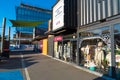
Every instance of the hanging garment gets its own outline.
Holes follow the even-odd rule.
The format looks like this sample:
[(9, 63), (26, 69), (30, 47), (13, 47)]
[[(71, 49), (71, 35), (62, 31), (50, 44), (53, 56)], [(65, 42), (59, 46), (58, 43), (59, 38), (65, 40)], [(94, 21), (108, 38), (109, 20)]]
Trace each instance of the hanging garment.
[(102, 65), (103, 60), (104, 62), (104, 52), (101, 47), (97, 48), (95, 50), (95, 59), (94, 57), (96, 65), (99, 67), (103, 66)]

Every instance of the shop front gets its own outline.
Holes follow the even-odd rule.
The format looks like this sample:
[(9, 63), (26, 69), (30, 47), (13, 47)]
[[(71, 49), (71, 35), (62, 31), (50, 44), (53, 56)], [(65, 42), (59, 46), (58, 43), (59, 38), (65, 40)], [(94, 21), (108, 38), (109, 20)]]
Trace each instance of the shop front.
[(41, 54), (42, 52), (43, 46), (43, 42), (44, 41), (40, 40), (38, 46), (39, 44), (39, 48)]
[(90, 70), (99, 72), (104, 74), (115, 78), (115, 77), (120, 78), (119, 75), (120, 77), (120, 22), (116, 20), (114, 21), (107, 22), (103, 24), (100, 24), (85, 28), (81, 28), (79, 33), (79, 63), (80, 63), (79, 65), (83, 67), (88, 68)]
[(48, 39), (43, 39), (42, 42), (43, 40), (43, 45), (42, 52), (45, 56), (46, 55), (48, 54), (47, 50), (48, 52), (48, 48), (47, 45), (48, 47), (47, 41), (48, 43)]
[(55, 36), (54, 39), (54, 57), (57, 58), (61, 58), (62, 52), (62, 43), (63, 37), (61, 36)]
[(73, 62), (76, 63), (76, 57), (77, 45), (77, 41), (76, 36), (70, 35), (67, 35), (63, 36), (56, 36), (54, 39), (54, 57), (55, 57), (62, 60), (69, 62)]
[(63, 60), (68, 61), (66, 62), (71, 62), (76, 63), (76, 58), (77, 44), (77, 40), (75, 39), (64, 39), (63, 42), (63, 53), (62, 57), (63, 55)]

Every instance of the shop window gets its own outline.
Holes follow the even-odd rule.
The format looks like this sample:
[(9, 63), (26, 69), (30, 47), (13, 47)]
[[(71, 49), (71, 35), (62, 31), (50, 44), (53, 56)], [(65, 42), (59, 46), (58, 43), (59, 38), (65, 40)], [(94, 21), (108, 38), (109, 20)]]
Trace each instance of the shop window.
[(110, 31), (108, 26), (106, 26), (101, 28), (90, 30), (88, 30), (80, 33), (80, 35), (82, 38), (86, 37), (97, 36), (101, 36), (105, 35), (110, 34)]
[(70, 45), (71, 45), (70, 41), (64, 41), (63, 48), (63, 57), (65, 61), (70, 61)]
[(120, 24), (115, 24), (114, 27), (114, 31), (115, 35), (114, 33), (114, 40), (115, 48), (115, 52), (116, 66), (116, 70), (117, 78), (119, 78), (120, 80), (120, 75), (119, 77), (120, 73)]
[(59, 59), (62, 59), (62, 42), (58, 42), (58, 54), (59, 52), (58, 56), (59, 54)]
[(62, 59), (62, 42), (58, 41), (56, 42), (54, 42), (54, 57), (61, 59)]
[[(110, 38), (110, 34), (109, 27), (102, 27), (104, 28), (94, 29), (96, 30), (86, 31), (86, 32), (90, 32), (90, 34), (89, 35), (85, 37), (81, 37), (80, 42), (80, 66), (82, 66), (90, 69), (91, 70), (95, 70), (99, 72), (101, 72), (105, 74), (108, 74), (108, 69), (111, 64), (111, 55), (110, 57), (111, 49)], [(88, 33), (84, 34), (86, 35)]]

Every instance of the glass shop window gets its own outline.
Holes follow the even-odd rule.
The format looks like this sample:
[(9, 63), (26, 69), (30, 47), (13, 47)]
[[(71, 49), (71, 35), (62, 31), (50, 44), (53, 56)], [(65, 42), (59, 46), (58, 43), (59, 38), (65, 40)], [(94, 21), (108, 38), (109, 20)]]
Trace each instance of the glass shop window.
[(117, 78), (119, 78), (120, 80), (120, 75), (119, 77), (120, 73), (120, 24), (115, 24), (114, 27), (114, 42), (115, 48), (115, 52), (116, 66), (116, 72)]
[(109, 55), (110, 48), (109, 47), (104, 41), (103, 39), (99, 37), (100, 38), (95, 37), (97, 38), (89, 37), (91, 38), (83, 39), (82, 43), (81, 41), (80, 54), (80, 62), (81, 66), (88, 67), (86, 68), (94, 67), (94, 70), (98, 70), (99, 72), (99, 70), (104, 73), (107, 72), (108, 68), (110, 65), (111, 64), (109, 60), (110, 56)]

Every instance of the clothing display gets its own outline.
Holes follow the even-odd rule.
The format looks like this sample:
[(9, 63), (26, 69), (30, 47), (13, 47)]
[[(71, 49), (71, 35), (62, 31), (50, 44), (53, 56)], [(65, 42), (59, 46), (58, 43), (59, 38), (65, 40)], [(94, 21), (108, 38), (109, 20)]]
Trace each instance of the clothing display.
[(57, 45), (58, 47), (58, 42), (54, 42), (54, 55), (57, 59), (58, 57), (58, 50), (57, 47), (58, 49)]
[(62, 57), (62, 45), (59, 45), (58, 48), (59, 56)]
[(63, 56), (66, 62), (67, 58), (67, 44), (65, 44), (64, 47), (64, 52)]
[(91, 60), (91, 55), (92, 53), (90, 51), (90, 46), (88, 44), (85, 49), (85, 52), (87, 56), (86, 58), (88, 62), (89, 61)]
[(111, 66), (111, 52), (110, 52), (106, 55), (106, 59), (108, 66)]
[(70, 43), (68, 43), (67, 48), (67, 56), (66, 54), (67, 58), (70, 58)]
[(103, 69), (103, 64), (102, 63), (104, 60), (105, 55), (104, 57), (104, 50), (103, 52), (102, 47), (103, 43), (102, 42), (98, 42), (98, 46), (95, 50), (95, 58), (94, 56), (95, 63), (97, 67), (102, 67)]

